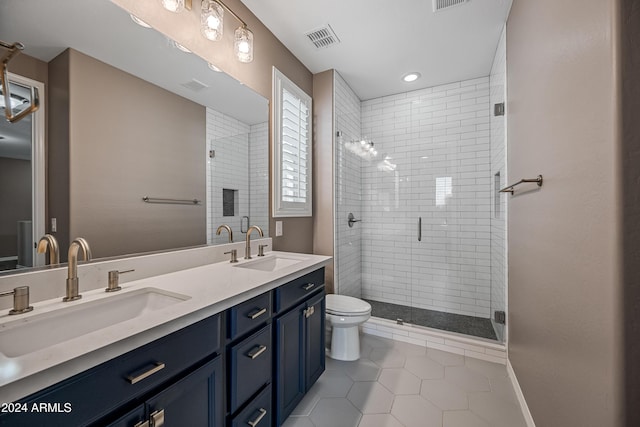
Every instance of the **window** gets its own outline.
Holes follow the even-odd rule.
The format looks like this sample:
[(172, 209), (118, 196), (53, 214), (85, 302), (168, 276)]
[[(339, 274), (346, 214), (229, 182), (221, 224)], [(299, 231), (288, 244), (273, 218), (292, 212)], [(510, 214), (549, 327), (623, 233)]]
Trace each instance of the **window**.
[(273, 71), (274, 133), (274, 144), (273, 217), (299, 217), (312, 215), (312, 175), (311, 134), (312, 128), (311, 97), (304, 92), (274, 67)]

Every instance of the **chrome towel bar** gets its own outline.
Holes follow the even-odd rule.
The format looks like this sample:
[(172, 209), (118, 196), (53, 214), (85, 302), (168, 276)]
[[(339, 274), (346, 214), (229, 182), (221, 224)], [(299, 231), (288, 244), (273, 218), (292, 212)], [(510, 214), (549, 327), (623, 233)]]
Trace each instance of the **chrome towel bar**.
[(537, 183), (538, 187), (541, 187), (543, 184), (543, 177), (542, 175), (538, 175), (538, 177), (533, 179), (522, 179), (519, 181), (500, 190), (500, 192), (508, 192), (512, 194), (513, 196), (514, 192), (514, 187), (515, 187), (523, 183), (533, 183), (533, 182)]
[(147, 203), (170, 204), (181, 204), (194, 205), (198, 205), (202, 202), (197, 199), (181, 199), (159, 198), (155, 198), (147, 196), (143, 196), (142, 200)]

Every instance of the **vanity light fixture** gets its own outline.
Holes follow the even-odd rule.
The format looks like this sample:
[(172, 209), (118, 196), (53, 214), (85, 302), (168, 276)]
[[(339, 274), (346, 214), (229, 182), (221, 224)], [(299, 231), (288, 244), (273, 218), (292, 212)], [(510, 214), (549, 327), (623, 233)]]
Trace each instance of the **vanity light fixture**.
[(406, 82), (412, 82), (416, 80), (421, 77), (421, 74), (417, 72), (411, 72), (407, 74), (405, 74), (402, 78), (402, 80)]
[[(185, 0), (161, 0), (162, 2), (163, 7), (167, 10), (171, 12), (178, 13), (185, 9)], [(191, 7), (191, 1), (189, 0), (188, 3), (188, 8), (190, 11)]]
[[(224, 31), (224, 12), (226, 11), (236, 19), (241, 25), (234, 31), (234, 51), (237, 59), (241, 62), (248, 63), (253, 61), (253, 34), (248, 28), (247, 24), (221, 0), (201, 0), (201, 9), (200, 14), (201, 32), (205, 38), (214, 41), (218, 41), (222, 39)], [(161, 0), (163, 7), (172, 12), (179, 12), (185, 9), (192, 10), (192, 0)]]
[(201, 31), (204, 37), (213, 41), (217, 41), (222, 40), (224, 23), (224, 9), (219, 3), (213, 0), (202, 0), (201, 17)]

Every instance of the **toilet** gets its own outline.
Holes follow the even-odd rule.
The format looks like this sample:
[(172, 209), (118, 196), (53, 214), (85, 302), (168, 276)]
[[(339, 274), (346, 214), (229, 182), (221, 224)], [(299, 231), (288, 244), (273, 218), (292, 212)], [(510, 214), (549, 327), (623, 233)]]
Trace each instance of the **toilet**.
[(326, 297), (326, 317), (328, 325), (332, 328), (330, 349), (328, 355), (333, 359), (347, 361), (359, 360), (360, 355), (359, 326), (368, 320), (371, 315), (371, 305), (360, 299), (344, 295), (328, 294)]

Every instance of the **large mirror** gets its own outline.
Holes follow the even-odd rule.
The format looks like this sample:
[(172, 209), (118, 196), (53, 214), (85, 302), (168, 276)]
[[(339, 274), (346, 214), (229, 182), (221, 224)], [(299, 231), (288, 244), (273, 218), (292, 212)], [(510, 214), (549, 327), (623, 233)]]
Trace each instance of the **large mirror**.
[[(6, 0), (0, 3), (0, 41), (24, 43), (26, 49), (9, 63), (12, 83), (28, 89), (29, 83), (44, 85), (41, 111), (17, 125), (2, 121), (0, 128), (0, 269), (44, 265), (44, 256), (33, 253), (33, 257), (19, 255), (18, 247), (28, 254), (44, 228), (59, 240), (63, 262), (70, 239), (84, 236), (96, 258), (228, 242), (227, 232), (216, 235), (217, 226), (227, 224), (232, 228), (235, 242), (244, 239), (248, 224), (261, 226), (268, 236), (268, 101), (195, 55), (189, 53), (155, 30), (134, 23), (130, 15), (108, 0)], [(39, 153), (35, 123), (42, 120), (41, 142), (48, 154)], [(45, 192), (35, 184), (46, 163)], [(47, 213), (34, 212), (41, 201)], [(37, 157), (47, 158), (38, 166)]]

